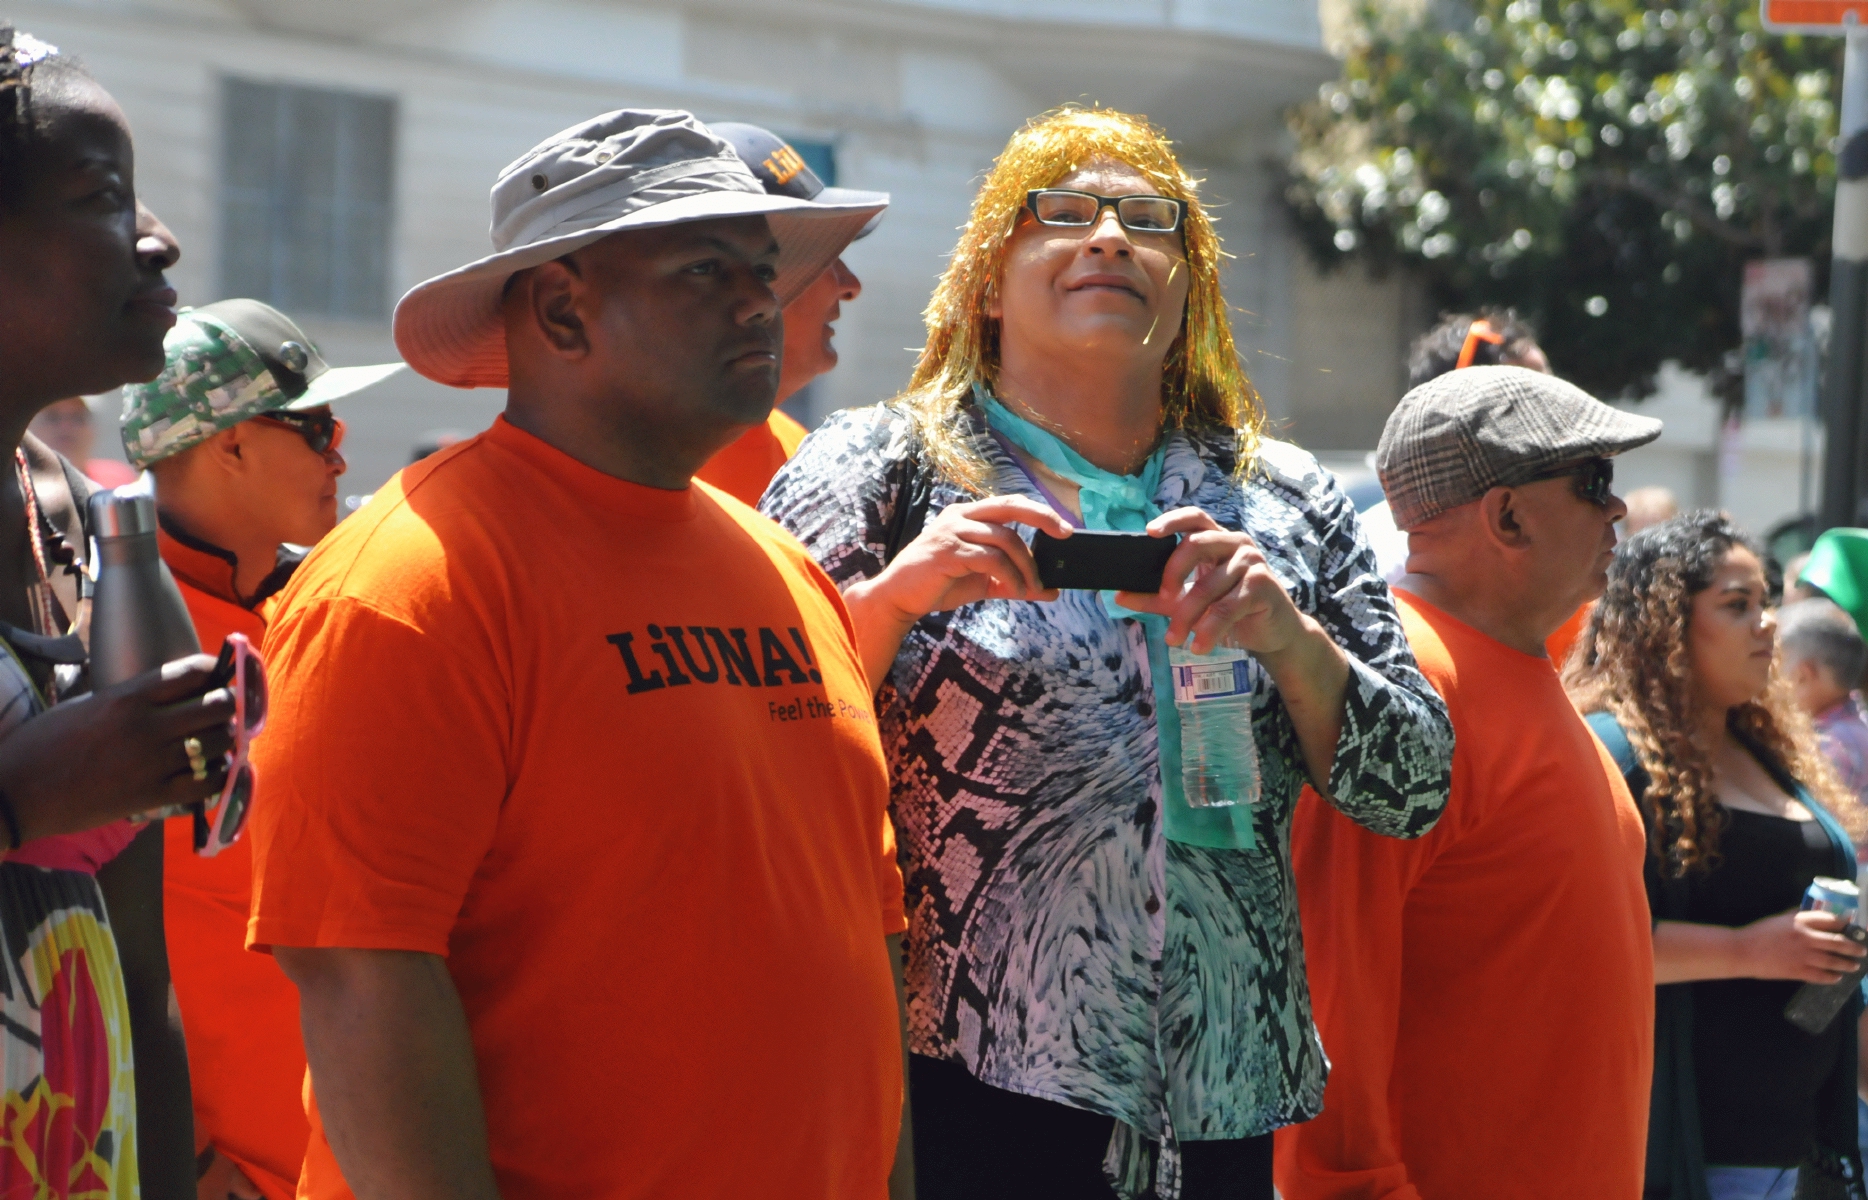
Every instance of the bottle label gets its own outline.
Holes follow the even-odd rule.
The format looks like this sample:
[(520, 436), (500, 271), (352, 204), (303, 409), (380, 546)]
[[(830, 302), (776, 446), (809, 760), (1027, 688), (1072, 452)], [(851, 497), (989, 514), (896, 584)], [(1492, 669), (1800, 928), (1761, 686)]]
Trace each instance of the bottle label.
[(1176, 703), (1197, 702), (1250, 695), (1252, 689), (1249, 655), (1243, 651), (1220, 649), (1193, 662), (1172, 664), (1171, 669)]

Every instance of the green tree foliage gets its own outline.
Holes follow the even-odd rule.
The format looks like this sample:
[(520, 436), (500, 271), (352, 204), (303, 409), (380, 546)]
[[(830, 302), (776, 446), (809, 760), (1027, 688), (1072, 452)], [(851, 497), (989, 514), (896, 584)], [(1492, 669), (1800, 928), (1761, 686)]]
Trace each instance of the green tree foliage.
[(1559, 372), (1602, 395), (1645, 395), (1665, 359), (1717, 375), (1736, 346), (1743, 263), (1758, 257), (1813, 254), (1826, 272), (1834, 186), (1841, 40), (1774, 35), (1761, 30), (1757, 0), (1485, 0), (1415, 12), (1381, 0), (1361, 7), (1341, 77), (1289, 118), (1296, 140), (1287, 195), (1318, 261), (1326, 267), (1356, 257), (1384, 267), (1401, 261), (1422, 274), (1439, 306), (1514, 305), (1535, 323)]

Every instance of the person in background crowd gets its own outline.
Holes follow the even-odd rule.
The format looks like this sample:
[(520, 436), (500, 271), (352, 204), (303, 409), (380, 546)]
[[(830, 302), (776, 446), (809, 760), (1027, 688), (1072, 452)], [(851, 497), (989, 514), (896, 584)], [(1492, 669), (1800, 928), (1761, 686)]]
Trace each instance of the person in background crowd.
[(1544, 646), (1557, 625), (1601, 591), (1624, 506), (1611, 490), (1612, 457), (1658, 437), (1660, 421), (1621, 413), (1550, 375), (1514, 367), (1483, 367), (1446, 374), (1408, 393), (1387, 422), (1377, 455), (1383, 486), (1414, 547), (1397, 595), (1413, 653), (1450, 708), (1456, 737), (1452, 797), (1434, 831), (1410, 843), (1373, 837), (1309, 795), (1300, 804), (1293, 831), (1293, 859), (1317, 1018), (1332, 1066), (1320, 1117), (1278, 1134), (1279, 1186), (1287, 1200), (1377, 1196), (1413, 1199), (1634, 1197), (1639, 1194), (1652, 1030), (1653, 979), (1641, 876), (1643, 825), (1616, 769), (1569, 703)]
[(410, 465), (417, 463), (459, 442), (467, 440), (471, 435), (453, 429), (439, 429), (426, 432), (411, 450)]
[(1864, 636), (1868, 636), (1868, 529), (1837, 528), (1827, 530), (1819, 536), (1797, 574), (1798, 582), (1831, 600), (1848, 613)]
[(13, 469), (0, 474), (0, 886), (0, 1105), (7, 1116), (0, 1148), (0, 1196), (181, 1200), (195, 1195), (187, 1064), (180, 1026), (170, 1019), (171, 993), (163, 931), (161, 831), (124, 822), (132, 813), (214, 797), (224, 786), (234, 704), (225, 689), (203, 694), (214, 660), (196, 655), (74, 703), (61, 703), (81, 690), (84, 644), (69, 632), (80, 615), (79, 565), (86, 548), (88, 481), (25, 429), (44, 406), (74, 395), (99, 394), (158, 373), (176, 296), (164, 276), (180, 255), (173, 236), (135, 197), (131, 134), (117, 104), (78, 65), (44, 42), (0, 22), (0, 364), (0, 435)]
[(879, 209), (770, 197), (725, 143), (685, 112), (618, 110), (558, 133), (503, 170), (492, 192), (494, 255), (415, 287), (396, 308), (395, 341), (413, 368), (449, 386), (508, 387), (507, 410), (489, 431), (403, 470), (318, 547), (289, 583), (266, 640), (274, 687), (269, 733), (257, 745), (265, 800), (254, 808), (255, 901), (250, 944), (270, 949), (299, 989), (315, 1104), (301, 1196), (453, 1200), (744, 1196), (881, 1198), (896, 1149), (902, 1091), (899, 1012), (886, 941), (905, 927), (870, 692), (837, 592), (791, 538), (737, 501), (690, 478), (695, 469), (770, 410), (779, 378), (782, 308)]
[(1451, 371), (1473, 366), (1517, 366), (1550, 375), (1553, 369), (1537, 341), (1535, 330), (1512, 309), (1486, 308), (1472, 313), (1444, 313), (1437, 324), (1415, 341), (1408, 357), (1409, 390)]
[[(1443, 314), (1438, 324), (1415, 340), (1408, 357), (1409, 390), (1451, 371), (1475, 366), (1510, 365), (1550, 373), (1550, 366), (1530, 326), (1519, 319), (1513, 310), (1486, 309), (1475, 313)], [(1407, 573), (1408, 538), (1396, 525), (1387, 500), (1370, 507), (1359, 516), (1363, 531), (1376, 553), (1382, 576), (1393, 585)], [(1569, 637), (1561, 644), (1567, 649)]]
[[(862, 283), (840, 257), (843, 247), (837, 247), (838, 257), (783, 310), (784, 342), (777, 401), (781, 405), (814, 379), (834, 369), (839, 359), (833, 340), (843, 302), (853, 302), (862, 292)], [(825, 186), (794, 148), (766, 129), (742, 123), (714, 123), (709, 129), (727, 141), (770, 194), (826, 204), (889, 204), (889, 194)], [(780, 466), (796, 451), (807, 432), (795, 419), (775, 407), (763, 425), (755, 426), (709, 460), (694, 476), (754, 506)], [(855, 239), (867, 236), (881, 220), (880, 214), (855, 234)]]
[(1798, 708), (1812, 720), (1822, 748), (1842, 783), (1858, 804), (1868, 805), (1868, 727), (1855, 686), (1868, 668), (1868, 645), (1851, 617), (1828, 599), (1810, 599), (1783, 606), (1778, 613), (1778, 640), (1781, 650), (1780, 671), (1790, 682)]
[(1621, 533), (1625, 539), (1645, 529), (1672, 519), (1679, 514), (1678, 501), (1668, 488), (1657, 486), (1646, 486), (1634, 489), (1624, 498), (1629, 514), (1623, 519)]
[[(881, 714), (910, 891), (911, 1104), (921, 1200), (1102, 1196), (1271, 1197), (1269, 1130), (1314, 1114), (1325, 1066), (1311, 1023), (1284, 857), (1289, 808), (1307, 777), (1357, 820), (1394, 837), (1425, 833), (1443, 803), (1451, 745), (1443, 707), (1414, 666), (1347, 499), (1308, 453), (1260, 437), (1263, 410), (1238, 364), (1219, 283), (1220, 241), (1165, 136), (1137, 116), (1068, 107), (1036, 119), (1013, 137), (986, 180), (928, 311), (928, 345), (901, 400), (832, 417), (773, 480), (762, 507), (797, 535), (843, 589)], [(1194, 809), (1185, 794), (1170, 649), (1205, 656), (1247, 702), (1228, 735), (1256, 743), (1256, 793), (1237, 777), (1227, 805)], [(1015, 523), (1067, 538), (1075, 526), (1180, 537), (1157, 593), (1046, 592)]]
[(1826, 598), (1819, 589), (1801, 579), (1801, 574), (1810, 559), (1810, 554), (1805, 552), (1792, 557), (1784, 567), (1781, 606), (1786, 607), (1802, 601)]
[[(336, 523), (336, 481), (346, 468), (339, 447), (344, 429), (328, 406), (393, 374), (401, 365), (330, 369), (302, 330), (277, 310), (253, 300), (229, 300), (185, 311), (165, 340), (166, 368), (152, 383), (126, 386), (121, 434), (128, 460), (155, 475), (160, 549), (188, 607), (203, 649), (214, 653), (233, 631), (261, 647), (274, 600), (304, 555)], [(243, 841), (210, 858), (196, 853), (193, 815), (166, 821), (165, 908), (172, 974), (187, 1036), (201, 1200), (293, 1200), (309, 1133), (300, 1096), (305, 1069), (296, 991), (273, 961), (244, 949), (252, 886), (251, 844)]]
[(1856, 1024), (1860, 995), (1824, 1033), (1814, 1037), (1786, 1020), (1784, 1009), (1801, 983), (1833, 983), (1857, 965), (1864, 951), (1840, 935), (1845, 920), (1821, 911), (1798, 912), (1804, 891), (1816, 876), (1855, 877), (1855, 851), (1838, 817), (1862, 829), (1857, 811), (1819, 751), (1812, 729), (1773, 667), (1775, 631), (1760, 550), (1725, 514), (1701, 509), (1641, 532), (1618, 548), (1607, 586), (1567, 676), (1571, 694), (1616, 758), (1647, 819), (1647, 872), (1657, 993), (1653, 1100), (1645, 1195), (1676, 1200), (1790, 1200), (1794, 1196), (1859, 1196), (1862, 1169), (1856, 1144)]
[(134, 469), (116, 460), (92, 457), (96, 434), (94, 414), (84, 397), (68, 397), (48, 405), (37, 414), (29, 425), (28, 431), (79, 469), (93, 482), (107, 488), (114, 488), (134, 481), (137, 475)]

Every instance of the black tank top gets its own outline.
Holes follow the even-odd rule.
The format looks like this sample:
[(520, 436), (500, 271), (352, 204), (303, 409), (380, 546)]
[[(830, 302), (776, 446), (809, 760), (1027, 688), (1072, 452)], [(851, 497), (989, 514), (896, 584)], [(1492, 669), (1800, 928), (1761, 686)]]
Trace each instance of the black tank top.
[[(1845, 1019), (1839, 1018), (1821, 1035), (1811, 1036), (1784, 1019), (1783, 1009), (1801, 983), (1784, 980), (1729, 979), (1694, 983), (1694, 1057), (1706, 1163), (1715, 1165), (1789, 1167), (1802, 1163), (1813, 1144), (1819, 1089), (1835, 1068), (1842, 1049)], [(1733, 809), (1718, 843), (1722, 861), (1711, 872), (1688, 877), (1687, 921), (1734, 927), (1797, 907), (1812, 878), (1833, 873), (1835, 854), (1828, 836), (1816, 821), (1798, 821)]]

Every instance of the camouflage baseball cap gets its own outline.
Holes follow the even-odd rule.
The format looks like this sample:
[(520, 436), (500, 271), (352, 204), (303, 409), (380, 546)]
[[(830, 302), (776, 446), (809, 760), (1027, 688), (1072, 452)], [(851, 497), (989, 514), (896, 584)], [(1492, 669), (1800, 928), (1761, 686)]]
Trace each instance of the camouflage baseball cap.
[(308, 336), (283, 313), (256, 300), (235, 299), (183, 310), (165, 339), (165, 368), (153, 382), (125, 386), (121, 434), (128, 461), (142, 469), (198, 444), (222, 430), (268, 412), (317, 408), (365, 389), (405, 368), (403, 363), (346, 368), (330, 368)]

